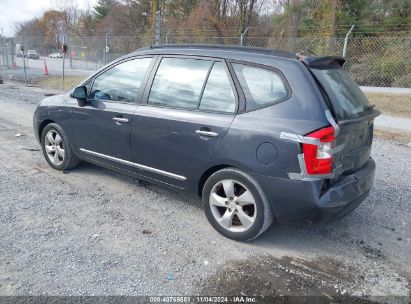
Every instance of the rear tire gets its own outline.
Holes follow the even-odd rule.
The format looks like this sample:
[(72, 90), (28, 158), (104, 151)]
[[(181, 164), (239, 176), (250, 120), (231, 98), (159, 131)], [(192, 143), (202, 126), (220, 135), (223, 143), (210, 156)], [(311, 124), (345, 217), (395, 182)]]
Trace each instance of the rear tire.
[(257, 237), (270, 227), (274, 217), (271, 207), (268, 203), (262, 190), (255, 179), (248, 174), (235, 168), (227, 168), (216, 172), (210, 176), (203, 187), (202, 196), (203, 207), (207, 218), (211, 225), (221, 234), (228, 238), (239, 241), (244, 241), (253, 239)]
[(57, 170), (61, 171), (71, 169), (79, 165), (80, 161), (75, 155), (61, 126), (55, 123), (51, 123), (44, 127), (41, 136), (41, 143), (43, 154), (47, 161), (50, 166)]

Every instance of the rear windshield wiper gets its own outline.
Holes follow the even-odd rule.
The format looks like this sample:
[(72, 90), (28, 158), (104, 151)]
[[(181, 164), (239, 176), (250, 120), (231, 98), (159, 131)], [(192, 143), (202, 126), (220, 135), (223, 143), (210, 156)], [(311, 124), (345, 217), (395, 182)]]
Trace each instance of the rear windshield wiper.
[(364, 111), (368, 111), (372, 110), (377, 106), (374, 104), (369, 104), (371, 105), (367, 105), (364, 107)]

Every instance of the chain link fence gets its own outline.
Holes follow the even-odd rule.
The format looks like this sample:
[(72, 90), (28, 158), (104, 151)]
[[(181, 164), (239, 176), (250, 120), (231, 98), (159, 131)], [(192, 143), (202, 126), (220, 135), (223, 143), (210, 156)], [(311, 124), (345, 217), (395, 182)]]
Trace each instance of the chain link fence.
[[(411, 37), (401, 37), (368, 37), (352, 38), (348, 40), (346, 58), (346, 63), (344, 67), (353, 77), (359, 85), (363, 86), (384, 87), (398, 87), (411, 88)], [(243, 45), (257, 47), (282, 49), (297, 53), (302, 52), (308, 55), (335, 55), (342, 56), (344, 47), (345, 38), (328, 38), (318, 37), (288, 38), (266, 37), (248, 37), (244, 38), (231, 36), (212, 36), (208, 35), (194, 36), (185, 36), (180, 33), (169, 33), (166, 38), (166, 42), (187, 44), (188, 43), (203, 44), (222, 44)]]
[[(345, 69), (350, 73), (359, 85), (378, 87), (396, 87), (411, 88), (411, 37), (400, 37), (354, 37), (349, 40), (347, 46)], [(220, 33), (213, 31), (192, 31), (174, 32), (175, 31), (162, 32), (161, 43), (168, 44), (172, 43), (185, 44), (209, 44), (240, 45), (282, 49), (297, 53), (302, 52), (308, 55), (342, 55), (344, 47), (344, 38), (321, 38), (315, 37), (297, 38), (257, 37), (242, 37), (233, 31)], [(67, 68), (74, 69), (96, 70), (115, 59), (142, 47), (155, 44), (153, 33), (123, 33), (109, 32), (90, 35), (72, 34), (66, 36), (66, 42), (69, 47), (67, 55)], [(0, 39), (0, 68), (5, 69), (21, 66), (21, 60), (15, 60), (22, 54), (17, 48), (22, 45), (26, 50), (36, 50), (42, 57), (47, 58), (51, 53), (60, 52), (59, 44), (48, 41), (44, 36), (21, 36), (20, 37)]]
[(374, 38), (352, 38), (347, 49), (347, 64), (345, 67), (353, 76), (358, 83), (362, 85), (381, 87), (400, 87), (411, 88), (411, 37), (378, 37)]
[(108, 63), (124, 55), (134, 51), (139, 48), (154, 44), (154, 39), (146, 34), (141, 33), (129, 34), (107, 33), (103, 34), (89, 35), (70, 35), (67, 43), (69, 47), (68, 53), (68, 57), (70, 61), (70, 67), (78, 69), (98, 69)]

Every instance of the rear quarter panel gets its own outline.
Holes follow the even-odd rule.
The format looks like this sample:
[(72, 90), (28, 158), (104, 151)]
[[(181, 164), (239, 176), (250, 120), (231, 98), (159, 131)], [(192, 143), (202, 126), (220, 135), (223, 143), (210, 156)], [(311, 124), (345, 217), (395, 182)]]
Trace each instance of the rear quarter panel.
[[(285, 132), (303, 135), (329, 125), (324, 113), (325, 109), (317, 87), (306, 67), (301, 62), (294, 60), (286, 60), (272, 59), (270, 62), (261, 59), (259, 64), (265, 64), (280, 70), (284, 75), (291, 89), (291, 96), (288, 100), (257, 110), (238, 114), (234, 119), (226, 135), (219, 146), (219, 157), (223, 156), (241, 164), (243, 169), (253, 173), (275, 177), (288, 178), (287, 172), (300, 172), (297, 156), (301, 152), (299, 143), (280, 139), (281, 132)], [(265, 142), (274, 145), (277, 155), (273, 163), (268, 165), (257, 160), (256, 153), (258, 147)]]
[[(324, 113), (325, 108), (318, 89), (307, 69), (300, 61), (278, 60), (269, 64), (282, 71), (291, 88), (291, 97), (287, 100), (271, 106), (257, 110), (238, 114), (233, 121), (226, 135), (219, 145), (217, 157), (221, 159), (227, 158), (239, 168), (254, 176), (261, 186), (278, 219), (286, 218), (290, 219), (290, 215), (299, 214), (299, 210), (304, 210), (315, 202), (321, 187), (321, 182), (306, 182), (293, 180), (288, 177), (288, 172), (301, 173), (298, 161), (297, 155), (301, 153), (301, 148), (299, 143), (279, 138), (282, 131), (295, 134), (304, 135), (329, 125)], [(257, 157), (257, 150), (260, 144), (268, 143), (275, 147), (273, 161), (267, 164), (260, 161)]]

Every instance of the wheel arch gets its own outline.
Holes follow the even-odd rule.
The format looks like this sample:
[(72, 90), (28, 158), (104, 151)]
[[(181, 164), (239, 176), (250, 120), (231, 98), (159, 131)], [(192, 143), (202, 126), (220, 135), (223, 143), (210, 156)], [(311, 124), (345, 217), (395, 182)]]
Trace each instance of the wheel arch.
[(220, 165), (215, 165), (207, 169), (201, 176), (198, 183), (198, 193), (199, 197), (202, 197), (202, 191), (205, 183), (210, 176), (216, 172), (225, 168), (229, 168), (227, 167), (234, 168), (238, 168), (234, 166), (226, 164), (218, 164)]
[(44, 129), (47, 125), (51, 123), (55, 123), (56, 122), (50, 119), (46, 119), (42, 121), (39, 126), (38, 131), (38, 139), (39, 137), (41, 142), (41, 135)]

